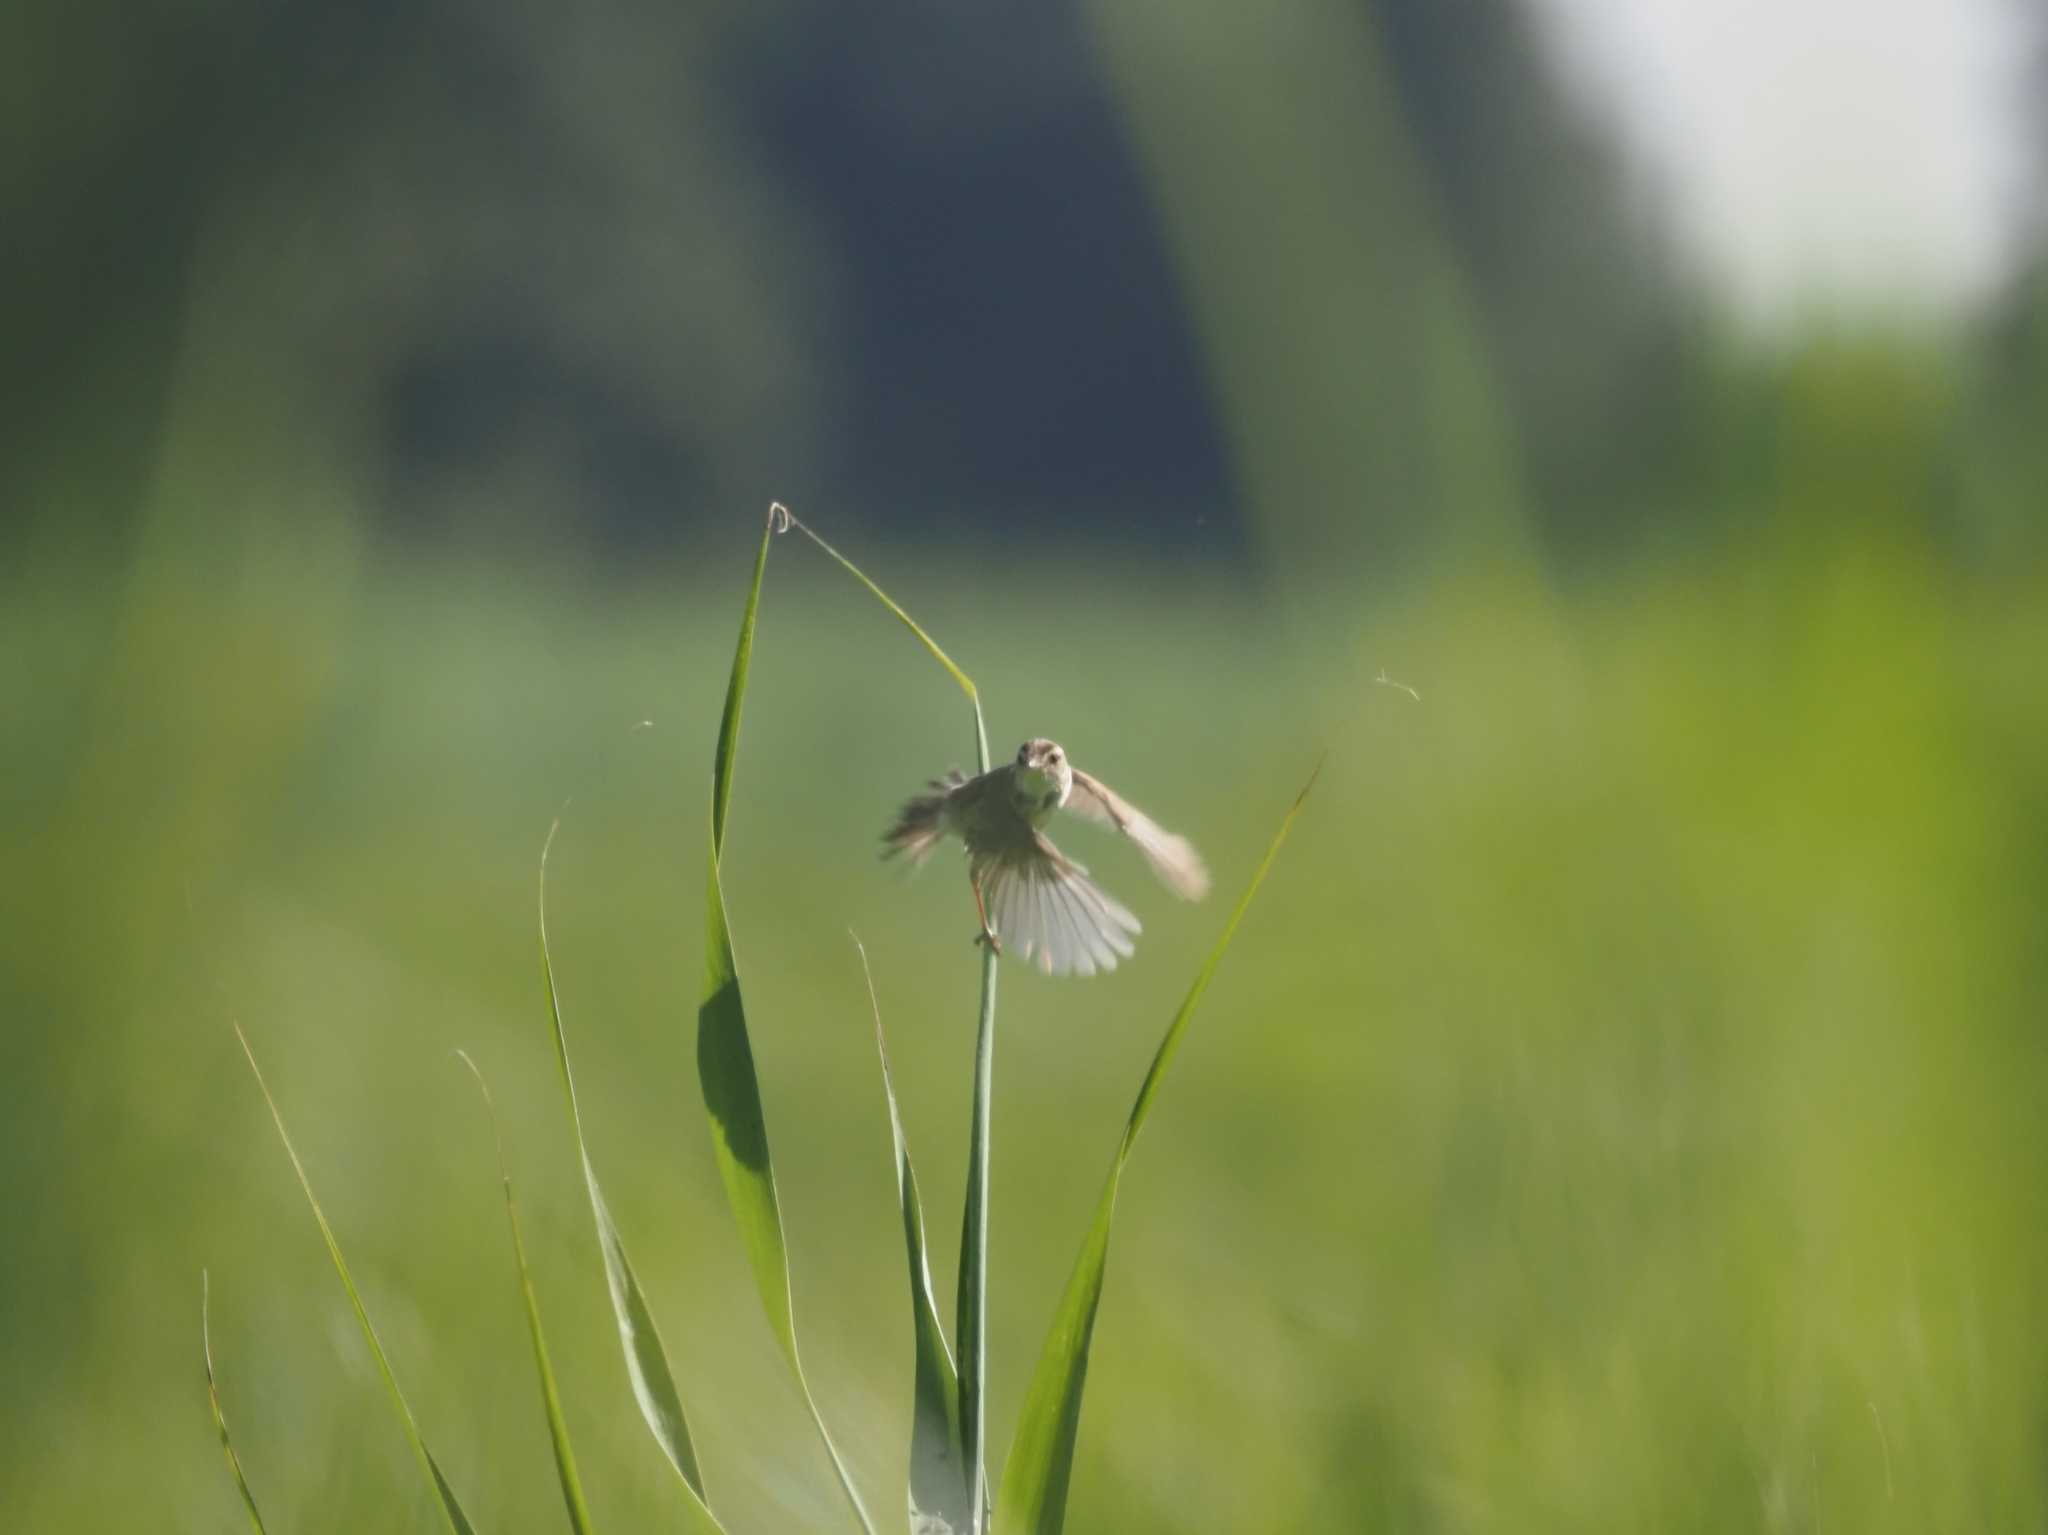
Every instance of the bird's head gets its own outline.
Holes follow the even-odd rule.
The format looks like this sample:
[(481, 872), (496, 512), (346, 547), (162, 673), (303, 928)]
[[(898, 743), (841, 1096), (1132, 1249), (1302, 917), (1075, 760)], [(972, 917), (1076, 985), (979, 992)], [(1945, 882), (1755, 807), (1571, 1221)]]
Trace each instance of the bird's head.
[(1019, 776), (1035, 794), (1053, 793), (1057, 796), (1051, 803), (1056, 805), (1064, 802), (1072, 786), (1072, 769), (1062, 747), (1047, 738), (1034, 738), (1023, 743), (1018, 750), (1015, 763)]

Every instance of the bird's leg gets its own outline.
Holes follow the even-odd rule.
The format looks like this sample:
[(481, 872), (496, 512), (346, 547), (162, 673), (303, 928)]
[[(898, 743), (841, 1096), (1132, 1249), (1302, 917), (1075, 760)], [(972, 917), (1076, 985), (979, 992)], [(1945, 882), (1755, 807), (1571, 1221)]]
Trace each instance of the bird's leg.
[(980, 930), (975, 939), (976, 944), (985, 945), (994, 953), (1000, 955), (1002, 951), (999, 938), (989, 924), (979, 878), (971, 873), (970, 878), (980, 924)]

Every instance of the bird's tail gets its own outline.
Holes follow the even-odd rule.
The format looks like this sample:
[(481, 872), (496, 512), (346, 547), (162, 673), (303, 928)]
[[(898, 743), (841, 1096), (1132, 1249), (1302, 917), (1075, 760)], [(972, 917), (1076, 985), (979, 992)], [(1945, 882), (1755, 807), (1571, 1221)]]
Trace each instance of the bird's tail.
[(942, 780), (929, 781), (929, 792), (914, 796), (903, 805), (894, 824), (883, 834), (884, 858), (906, 853), (912, 863), (921, 863), (941, 841), (945, 832), (944, 815), (946, 803), (952, 792), (967, 781), (956, 767)]

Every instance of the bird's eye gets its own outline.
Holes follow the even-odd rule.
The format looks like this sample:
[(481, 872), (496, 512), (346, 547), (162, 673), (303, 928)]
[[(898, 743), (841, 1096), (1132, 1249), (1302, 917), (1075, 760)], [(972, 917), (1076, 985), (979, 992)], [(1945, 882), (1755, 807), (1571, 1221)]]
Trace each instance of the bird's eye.
[(1049, 754), (1051, 760), (1056, 763), (1063, 759), (1063, 749), (1056, 747)]

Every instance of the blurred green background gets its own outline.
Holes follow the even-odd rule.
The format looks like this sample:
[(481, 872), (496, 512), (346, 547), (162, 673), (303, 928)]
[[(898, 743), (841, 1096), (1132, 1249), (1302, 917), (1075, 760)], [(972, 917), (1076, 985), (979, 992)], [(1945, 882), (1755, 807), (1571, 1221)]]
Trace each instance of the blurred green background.
[[(0, 1248), (0, 1505), (22, 1530), (230, 1529), (240, 1517), (207, 1420), (197, 1341), (203, 1267), (227, 1412), (272, 1528), (429, 1530), (430, 1510), (229, 1028), (248, 1029), (428, 1435), (481, 1529), (562, 1527), (480, 1106), (451, 1050), (475, 1054), (503, 1106), (544, 1310), (594, 1511), (611, 1530), (672, 1524), (678, 1499), (628, 1395), (551, 1061), (532, 925), (538, 847), (570, 795), (550, 886), (556, 959), (596, 1157), (678, 1367), (714, 1502), (734, 1531), (849, 1525), (749, 1285), (709, 1152), (692, 1061), (709, 761), (751, 551), (769, 497), (782, 497), (900, 598), (981, 683), (997, 750), (1042, 732), (1204, 848), (1228, 898), (1323, 747), (1324, 782), (1205, 1005), (1125, 1184), (1073, 1489), (1074, 1530), (2048, 1529), (2048, 1037), (2048, 258), (2026, 245), (1970, 304), (1869, 303), (1756, 332), (1727, 313), (1602, 110), (1515, 0), (1022, 7), (611, 6), (550, 16), (450, 1), (329, 11), (217, 0), (205, 7), (30, 8), (8, 71), (0, 443), (0, 999), (7, 1238)], [(884, 614), (797, 539), (772, 555), (726, 870), (815, 1387), (878, 1517), (899, 1509), (912, 1363), (887, 1128), (849, 923), (869, 945), (948, 1297), (973, 1044), (972, 908), (948, 868), (910, 882), (872, 857), (896, 801), (972, 749), (958, 693)], [(1148, 924), (1135, 962), (1087, 983), (1006, 970), (998, 1047), (989, 1410), (1000, 1447), (1147, 1058), (1225, 911), (1167, 901), (1129, 855), (1082, 828), (1063, 838)]]

